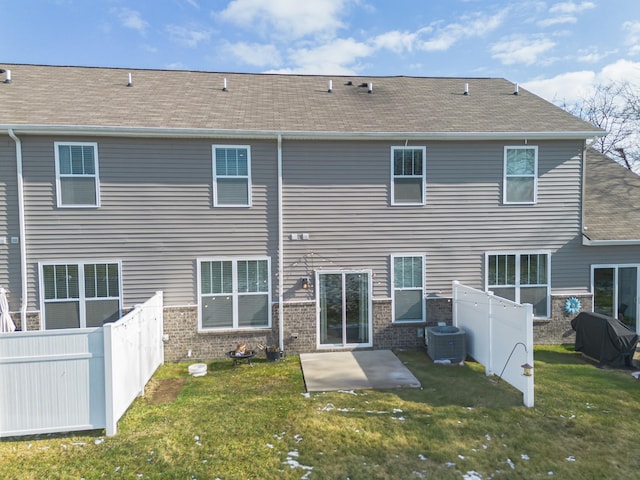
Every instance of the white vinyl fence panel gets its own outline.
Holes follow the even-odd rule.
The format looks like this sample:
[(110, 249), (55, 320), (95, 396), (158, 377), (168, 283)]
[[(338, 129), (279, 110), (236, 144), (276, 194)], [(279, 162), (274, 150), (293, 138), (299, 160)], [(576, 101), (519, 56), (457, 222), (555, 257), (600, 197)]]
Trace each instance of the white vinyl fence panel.
[(484, 366), (487, 375), (497, 375), (523, 393), (523, 403), (528, 407), (534, 406), (534, 385), (533, 376), (524, 376), (522, 365), (526, 364), (533, 365), (533, 307), (529, 304), (519, 304), (503, 298), (462, 285), (458, 282), (453, 282), (453, 324), (466, 332), (468, 354)]
[(99, 328), (17, 332), (0, 334), (0, 437), (98, 429), (106, 428), (108, 436), (115, 434), (117, 423), (135, 397), (143, 392), (144, 386), (158, 366), (163, 363), (162, 342), (163, 317), (162, 312), (162, 292), (158, 292), (155, 296), (115, 323)]

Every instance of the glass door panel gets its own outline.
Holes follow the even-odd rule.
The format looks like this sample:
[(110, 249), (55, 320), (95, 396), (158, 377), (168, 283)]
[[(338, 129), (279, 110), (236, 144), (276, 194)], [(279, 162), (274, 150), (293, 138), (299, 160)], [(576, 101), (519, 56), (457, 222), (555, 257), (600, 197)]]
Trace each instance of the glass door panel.
[(369, 343), (368, 335), (369, 327), (368, 294), (369, 290), (368, 279), (368, 275), (361, 273), (354, 273), (352, 274), (346, 274), (345, 282), (346, 304), (346, 343), (352, 344), (357, 343)]
[(324, 346), (370, 345), (371, 318), (370, 295), (370, 279), (369, 272), (328, 272), (318, 274), (318, 313), (319, 345)]
[(342, 315), (343, 305), (342, 274), (320, 274), (319, 279), (320, 340), (320, 344), (325, 345), (339, 344), (342, 343)]
[(617, 303), (618, 309), (618, 313), (617, 318), (635, 331), (636, 330), (637, 308), (637, 293), (638, 289), (637, 274), (637, 267), (620, 267), (618, 270), (618, 299)]
[(615, 288), (615, 268), (594, 268), (594, 312), (609, 316), (615, 316), (614, 312)]

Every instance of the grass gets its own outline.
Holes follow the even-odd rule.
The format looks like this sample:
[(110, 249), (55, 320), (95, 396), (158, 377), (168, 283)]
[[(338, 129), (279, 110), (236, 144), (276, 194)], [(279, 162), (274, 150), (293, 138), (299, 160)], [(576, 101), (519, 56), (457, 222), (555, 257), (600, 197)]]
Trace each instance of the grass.
[(138, 398), (120, 421), (116, 437), (105, 437), (102, 432), (1, 439), (0, 444), (0, 472), (3, 479), (97, 479), (101, 478), (146, 479), (437, 479), (524, 479), (547, 478), (570, 479), (637, 478), (640, 465), (640, 403), (637, 396), (640, 385), (627, 370), (597, 369), (567, 347), (540, 347), (535, 350), (536, 407), (529, 409), (522, 406), (522, 395), (503, 382), (484, 375), (483, 367), (469, 361), (464, 367), (434, 365), (422, 351), (397, 353), (423, 384), (423, 389), (318, 393), (304, 395), (304, 382), (297, 356), (278, 363), (255, 360), (253, 369), (243, 365), (234, 370), (228, 360), (210, 362), (208, 376), (188, 379), (173, 403), (151, 403), (153, 389), (164, 379), (187, 376), (187, 364), (166, 364), (156, 373), (144, 397)]

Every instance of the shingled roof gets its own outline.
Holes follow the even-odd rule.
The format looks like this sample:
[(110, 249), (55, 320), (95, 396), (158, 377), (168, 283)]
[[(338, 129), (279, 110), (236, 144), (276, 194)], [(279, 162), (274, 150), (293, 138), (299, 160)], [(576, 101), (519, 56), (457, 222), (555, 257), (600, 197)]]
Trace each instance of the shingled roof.
[[(432, 78), (397, 76), (364, 77), (221, 73), (163, 70), (137, 70), (109, 68), (0, 64), (0, 69), (11, 70), (12, 83), (0, 83), (0, 128), (49, 127), (89, 127), (119, 129), (211, 130), (249, 132), (299, 132), (357, 134), (388, 134), (411, 133), (434, 137), (463, 134), (480, 137), (521, 134), (530, 138), (537, 135), (584, 138), (600, 134), (600, 130), (522, 88), (514, 95), (515, 85), (503, 78)], [(464, 95), (465, 84), (469, 84), (469, 95)], [(127, 86), (130, 73), (133, 86)], [(334, 88), (328, 93), (329, 80)], [(369, 93), (369, 83), (374, 91)]]
[(586, 158), (585, 199), (584, 204), (584, 227), (583, 234), (592, 245), (599, 242), (640, 243), (640, 177), (636, 174), (592, 148), (588, 148)]

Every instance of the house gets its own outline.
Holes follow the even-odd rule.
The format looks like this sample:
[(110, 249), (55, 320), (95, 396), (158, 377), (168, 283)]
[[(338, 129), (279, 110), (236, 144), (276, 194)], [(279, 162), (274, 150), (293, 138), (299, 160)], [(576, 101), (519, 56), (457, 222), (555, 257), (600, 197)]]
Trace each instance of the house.
[[(627, 281), (640, 266), (640, 248), (623, 225), (614, 239), (606, 225), (612, 212), (591, 212), (583, 178), (590, 185), (588, 141), (604, 133), (503, 78), (354, 77), (250, 74), (19, 65), (0, 65), (10, 80), (0, 84), (0, 242), (0, 284), (10, 292), (10, 306), (22, 329), (49, 329), (103, 325), (161, 289), (165, 296), (166, 360), (219, 357), (239, 343), (279, 343), (292, 353), (345, 348), (417, 347), (423, 344), (424, 326), (451, 319), (451, 285), (453, 280), (534, 306), (539, 342), (562, 341), (572, 316), (563, 309), (568, 298), (578, 298), (584, 311), (592, 309), (606, 283), (611, 303), (638, 294)], [(638, 309), (635, 302), (625, 310), (625, 318)], [(594, 154), (595, 162), (608, 172), (603, 159)]]

